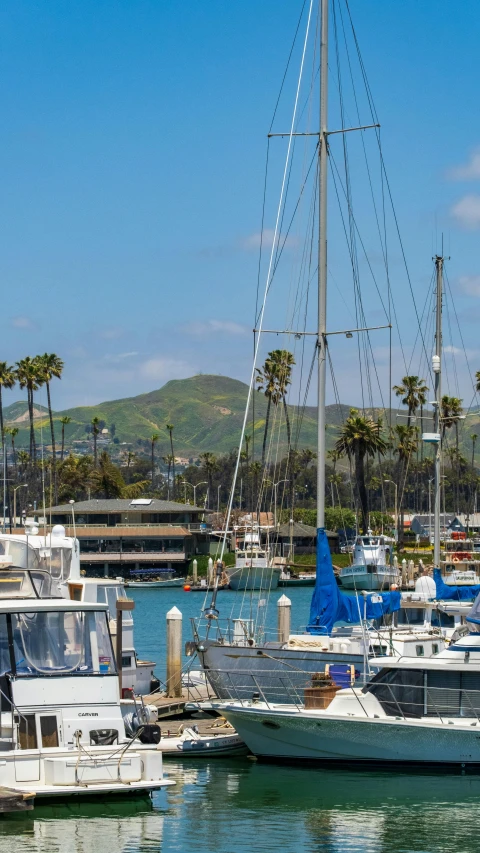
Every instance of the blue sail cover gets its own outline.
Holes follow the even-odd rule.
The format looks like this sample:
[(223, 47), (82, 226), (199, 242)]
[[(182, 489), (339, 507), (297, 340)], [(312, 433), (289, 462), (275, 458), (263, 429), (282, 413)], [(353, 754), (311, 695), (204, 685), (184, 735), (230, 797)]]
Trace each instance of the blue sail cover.
[(434, 568), (433, 575), (436, 587), (436, 600), (443, 600), (466, 601), (473, 601), (480, 592), (480, 585), (460, 586), (450, 586), (445, 583), (442, 577), (440, 569)]
[(356, 597), (342, 594), (335, 579), (327, 536), (324, 528), (317, 528), (317, 549), (316, 582), (312, 598), (309, 621), (306, 633), (328, 635), (336, 622), (359, 624), (364, 619), (377, 619), (400, 609), (401, 595), (399, 591), (395, 591), (384, 593), (370, 593), (358, 601)]

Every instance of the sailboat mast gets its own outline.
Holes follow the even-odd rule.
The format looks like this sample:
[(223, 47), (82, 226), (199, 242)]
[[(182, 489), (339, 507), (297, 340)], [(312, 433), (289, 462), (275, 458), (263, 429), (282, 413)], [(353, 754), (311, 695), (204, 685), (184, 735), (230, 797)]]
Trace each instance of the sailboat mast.
[[(443, 273), (444, 258), (436, 255), (435, 259), (436, 273), (436, 320), (435, 353), (432, 360), (433, 362), (435, 402), (434, 411), (434, 432), (441, 435), (441, 363), (442, 341), (442, 307)], [(441, 439), (436, 443), (434, 475), (434, 559), (433, 564), (435, 568), (440, 568), (440, 519), (441, 497)]]
[(325, 436), (326, 422), (325, 415), (326, 393), (326, 303), (327, 281), (327, 184), (328, 154), (327, 150), (328, 84), (328, 0), (320, 0), (321, 29), (320, 38), (320, 126), (318, 160), (319, 178), (319, 247), (318, 270), (318, 411), (317, 460), (317, 528), (325, 529)]

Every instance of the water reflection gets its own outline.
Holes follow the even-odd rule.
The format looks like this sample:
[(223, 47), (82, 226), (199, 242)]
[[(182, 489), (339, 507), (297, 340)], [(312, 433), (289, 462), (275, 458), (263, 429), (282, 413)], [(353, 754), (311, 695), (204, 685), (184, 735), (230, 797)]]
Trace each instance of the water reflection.
[(244, 760), (217, 760), (206, 763), (199, 761), (191, 764), (169, 763), (168, 772), (178, 785), (157, 793), (152, 800), (122, 800), (112, 803), (75, 801), (66, 806), (37, 805), (33, 814), (4, 817), (0, 818), (0, 853), (116, 853), (234, 853), (251, 853), (254, 849), (267, 853), (378, 853), (478, 853), (477, 828), (480, 812), (480, 776), (461, 776), (420, 773), (401, 773), (271, 766)]

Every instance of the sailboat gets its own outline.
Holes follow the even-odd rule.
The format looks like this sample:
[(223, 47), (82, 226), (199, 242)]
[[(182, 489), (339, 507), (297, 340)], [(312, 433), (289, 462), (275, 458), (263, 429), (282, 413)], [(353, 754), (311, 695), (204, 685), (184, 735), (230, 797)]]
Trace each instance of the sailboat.
[[(404, 595), (395, 590), (348, 596), (339, 591), (334, 574), (325, 526), (325, 467), (327, 327), (326, 322), (327, 258), (327, 167), (328, 151), (327, 104), (328, 0), (320, 0), (321, 26), (321, 102), (318, 156), (319, 197), (318, 327), (317, 332), (318, 414), (317, 449), (318, 456), (317, 483), (317, 539), (316, 584), (312, 599), (309, 622), (305, 633), (286, 636), (256, 636), (254, 618), (222, 620), (216, 605), (216, 586), (210, 604), (194, 625), (194, 648), (216, 694), (222, 699), (239, 697), (243, 702), (254, 696), (277, 702), (287, 701), (292, 690), (296, 691), (296, 701), (301, 702), (302, 691), (311, 676), (335, 669), (343, 671), (341, 678), (362, 683), (369, 671), (369, 658), (380, 655), (405, 655), (426, 658), (438, 654), (445, 647), (445, 638), (461, 628), (468, 606), (448, 602), (444, 604), (432, 601), (434, 590), (424, 589), (423, 578), (415, 590)], [(439, 476), (439, 462), (436, 466), (437, 490)], [(439, 432), (437, 406), (435, 431)]]

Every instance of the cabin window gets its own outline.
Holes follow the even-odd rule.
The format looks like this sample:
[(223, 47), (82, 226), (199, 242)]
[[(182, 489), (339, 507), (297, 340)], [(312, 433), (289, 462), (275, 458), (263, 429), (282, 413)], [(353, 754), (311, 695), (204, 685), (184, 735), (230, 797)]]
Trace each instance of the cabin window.
[(37, 737), (35, 721), (35, 714), (28, 714), (20, 716), (19, 729), (19, 733), (20, 749), (37, 749)]
[(423, 625), (425, 620), (425, 612), (424, 608), (400, 608), (396, 615), (396, 625)]
[(419, 656), (424, 656), (424, 646), (422, 645), (416, 645), (416, 655)]
[(117, 595), (117, 588), (110, 586), (98, 586), (98, 602), (105, 603), (108, 605), (109, 619), (117, 619), (116, 609)]
[(386, 713), (392, 716), (421, 717), (424, 713), (424, 678), (422, 670), (408, 669), (382, 669), (364, 689), (364, 692), (371, 692), (377, 699)]
[(106, 616), (106, 612), (82, 611), (36, 611), (36, 612), (11, 613), (15, 675), (22, 677), (45, 675), (69, 675), (105, 673), (115, 673), (115, 665)]
[(453, 615), (445, 613), (441, 611), (437, 610), (433, 610), (431, 619), (431, 623), (432, 627), (436, 627), (453, 628), (455, 625), (455, 620)]
[(480, 673), (433, 671), (428, 671), (427, 675), (426, 696), (426, 712), (428, 716), (475, 717), (480, 713)]
[(57, 726), (57, 719), (56, 715), (42, 715), (40, 718), (40, 729), (41, 733), (42, 747), (46, 748), (59, 746), (59, 742)]
[(432, 654), (438, 654), (439, 650), (439, 646), (438, 643), (433, 643), (432, 646)]
[(130, 655), (122, 655), (122, 667), (124, 668), (128, 668), (131, 666), (132, 660)]

